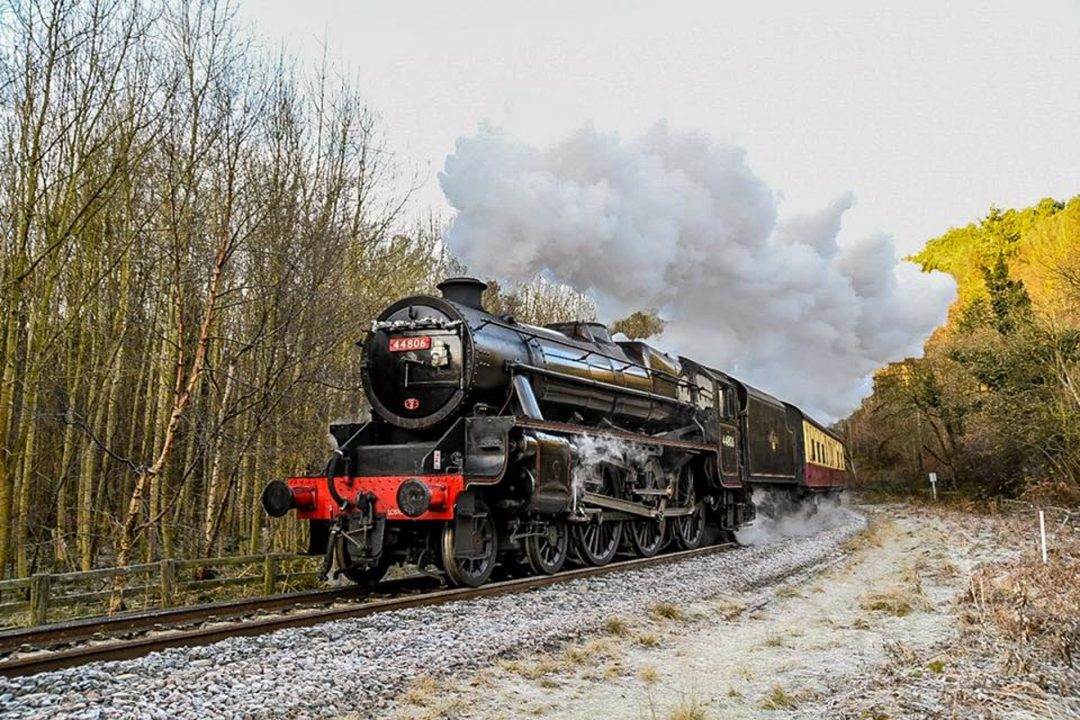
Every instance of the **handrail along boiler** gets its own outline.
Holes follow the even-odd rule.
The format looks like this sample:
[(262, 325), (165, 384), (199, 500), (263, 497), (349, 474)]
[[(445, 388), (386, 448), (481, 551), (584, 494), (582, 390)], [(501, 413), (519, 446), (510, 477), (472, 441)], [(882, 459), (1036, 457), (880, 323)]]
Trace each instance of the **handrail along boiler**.
[(486, 284), (471, 278), (450, 278), (438, 286), (443, 296), (416, 295), (399, 299), (380, 313), (363, 343), (362, 383), (373, 413), (370, 423), (330, 425), (336, 448), (323, 474), (270, 482), (261, 497), (268, 514), (280, 517), (291, 510), (310, 522), (310, 553), (324, 554), (323, 575), (333, 569), (360, 584), (375, 584), (395, 561), (438, 567), (456, 585), (476, 586), (486, 581), (497, 566), (554, 574), (569, 559), (592, 565), (609, 563), (619, 551), (650, 557), (670, 542), (693, 549), (717, 531), (732, 530), (753, 520), (755, 509), (750, 497), (753, 488), (777, 488), (785, 498), (832, 495), (844, 485), (844, 450), (839, 438), (796, 408), (724, 373), (637, 341), (613, 341), (603, 324), (579, 321), (536, 327), (485, 312), (481, 299)]

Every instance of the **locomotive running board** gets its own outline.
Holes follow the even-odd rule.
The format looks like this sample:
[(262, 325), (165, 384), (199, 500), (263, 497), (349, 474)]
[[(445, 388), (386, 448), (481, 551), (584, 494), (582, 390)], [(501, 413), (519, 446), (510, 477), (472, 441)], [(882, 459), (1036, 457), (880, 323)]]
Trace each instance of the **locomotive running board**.
[(654, 436), (617, 430), (595, 428), (553, 421), (539, 420), (517, 415), (514, 420), (516, 426), (552, 432), (557, 433), (603, 437), (645, 444), (705, 452), (717, 452), (717, 446), (707, 443)]

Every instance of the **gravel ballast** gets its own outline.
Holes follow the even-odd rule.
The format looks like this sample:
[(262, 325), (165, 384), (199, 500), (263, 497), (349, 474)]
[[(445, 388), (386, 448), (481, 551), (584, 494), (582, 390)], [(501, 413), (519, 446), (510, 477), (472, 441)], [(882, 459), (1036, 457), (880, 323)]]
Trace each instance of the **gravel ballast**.
[(829, 513), (832, 526), (815, 534), (634, 571), (623, 571), (516, 594), (392, 612), (252, 637), (237, 637), (210, 646), (172, 649), (134, 660), (91, 664), (82, 667), (18, 678), (0, 678), (0, 718), (154, 718), (171, 719), (220, 718), (337, 717), (348, 713), (377, 717), (414, 678), (424, 675), (483, 667), (504, 656), (538, 650), (599, 629), (609, 616), (641, 617), (654, 602), (686, 603), (725, 593), (763, 587), (828, 561), (840, 552), (840, 544), (866, 526), (863, 517), (846, 509)]

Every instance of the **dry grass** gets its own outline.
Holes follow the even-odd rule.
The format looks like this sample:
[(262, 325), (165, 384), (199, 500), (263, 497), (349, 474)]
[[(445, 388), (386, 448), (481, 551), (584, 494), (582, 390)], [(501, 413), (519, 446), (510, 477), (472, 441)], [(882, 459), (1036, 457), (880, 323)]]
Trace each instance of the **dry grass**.
[(441, 689), (440, 685), (436, 679), (430, 676), (422, 676), (414, 681), (410, 687), (402, 694), (401, 699), (406, 704), (424, 707), (428, 706), (437, 700), (441, 694)]
[(774, 685), (759, 704), (759, 708), (767, 710), (791, 710), (797, 708), (797, 702), (795, 697), (789, 694), (779, 685)]
[(924, 577), (939, 581), (953, 580), (961, 575), (959, 567), (953, 562), (946, 558), (944, 552), (940, 550), (930, 553), (914, 562), (911, 567), (911, 572), (918, 575), (920, 579)]
[(660, 644), (660, 638), (654, 633), (641, 633), (635, 639), (636, 643), (644, 647), (658, 647)]
[(626, 674), (626, 667), (615, 657), (619, 651), (614, 640), (610, 638), (600, 638), (566, 647), (560, 655), (555, 656), (548, 654), (498, 661), (498, 667), (505, 671), (536, 682), (543, 688), (555, 688), (561, 685), (559, 676), (572, 674), (585, 667), (583, 678), (594, 680), (604, 679), (611, 680)]
[(895, 588), (883, 591), (871, 591), (864, 594), (860, 600), (860, 605), (864, 610), (882, 612), (899, 617), (907, 616), (913, 611), (913, 606), (910, 601), (910, 593), (900, 588)]
[(785, 647), (786, 644), (782, 635), (777, 634), (775, 635), (770, 635), (762, 645), (766, 647)]
[(1050, 563), (1044, 566), (1038, 558), (1028, 555), (1012, 561), (993, 564), (979, 569), (971, 577), (965, 599), (968, 621), (993, 630), (1011, 646), (1006, 652), (1006, 668), (1015, 673), (1026, 672), (1038, 667), (1046, 660), (1074, 668), (1080, 665), (1080, 544), (1063, 547), (1051, 554)]
[(413, 720), (434, 720), (438, 718), (459, 717), (467, 708), (466, 701), (446, 684), (431, 676), (423, 676), (416, 679), (400, 697), (402, 705), (397, 717)]
[(628, 674), (626, 666), (621, 662), (616, 660), (604, 667), (602, 674), (603, 678), (607, 680), (614, 680)]
[(915, 611), (928, 609), (929, 605), (922, 592), (921, 583), (912, 588), (908, 588), (899, 586), (882, 590), (872, 590), (863, 594), (860, 599), (860, 607), (868, 611), (881, 612), (898, 617), (904, 617)]
[(745, 610), (745, 606), (739, 603), (727, 600), (719, 600), (715, 605), (717, 614), (727, 621), (732, 621), (738, 618)]
[(910, 666), (918, 662), (918, 654), (911, 645), (901, 640), (886, 640), (882, 642), (884, 649), (893, 662), (902, 667)]
[(623, 637), (627, 635), (629, 631), (629, 628), (626, 622), (621, 618), (614, 616), (607, 619), (604, 626), (605, 632), (610, 635), (619, 637)]
[(657, 669), (651, 665), (645, 665), (640, 668), (638, 672), (639, 677), (645, 684), (654, 684), (659, 681), (660, 675)]
[(671, 603), (661, 602), (653, 605), (649, 610), (650, 615), (657, 619), (680, 621), (684, 620), (684, 613), (677, 607)]
[(924, 561), (919, 560), (914, 563), (906, 565), (899, 575), (900, 580), (906, 584), (910, 585), (912, 592), (918, 595), (924, 595), (922, 580), (922, 576), (925, 566)]
[(564, 651), (563, 656), (567, 665), (572, 666), (610, 657), (615, 651), (613, 643), (610, 639), (604, 638), (590, 641), (586, 643), (572, 645)]
[(499, 667), (506, 671), (531, 680), (538, 680), (547, 675), (560, 671), (564, 664), (549, 655), (540, 655), (526, 659), (502, 660), (498, 663)]
[(878, 518), (871, 518), (864, 529), (844, 542), (841, 547), (844, 552), (851, 553), (871, 547), (881, 547), (884, 540), (884, 531), (894, 528), (894, 522)]
[(697, 694), (693, 693), (687, 696), (683, 696), (672, 710), (669, 716), (670, 720), (704, 720), (708, 717), (707, 706)]

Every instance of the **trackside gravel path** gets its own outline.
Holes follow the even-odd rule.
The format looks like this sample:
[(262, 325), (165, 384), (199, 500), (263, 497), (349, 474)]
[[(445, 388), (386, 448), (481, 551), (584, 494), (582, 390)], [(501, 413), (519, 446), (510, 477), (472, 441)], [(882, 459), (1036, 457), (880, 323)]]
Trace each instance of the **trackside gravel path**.
[[(878, 720), (966, 718), (1045, 720), (1080, 717), (1080, 672), (1053, 655), (1070, 636), (1043, 636), (1011, 644), (994, 633), (996, 611), (1013, 622), (1023, 601), (1023, 588), (1002, 580), (1001, 566), (1042, 567), (1031, 545), (1032, 518), (1011, 519), (940, 509), (891, 505), (865, 508), (873, 519), (868, 530), (843, 543), (845, 554), (834, 562), (797, 573), (797, 564), (829, 556), (829, 547), (857, 526), (854, 518), (812, 538), (788, 540), (737, 555), (736, 576), (708, 581), (696, 572), (670, 581), (690, 581), (668, 596), (668, 604), (610, 604), (620, 615), (591, 636), (536, 652), (523, 652), (476, 673), (436, 674), (416, 680), (391, 712), (399, 720), (529, 717), (646, 720), (760, 720), (836, 718), (842, 720)], [(1002, 603), (982, 602), (984, 622), (973, 621), (972, 576), (988, 572), (993, 579), (978, 583), (981, 596), (997, 584), (1003, 588)], [(1030, 585), (1024, 614), (1036, 634), (1042, 596)], [(1066, 568), (1069, 553), (1063, 536), (1057, 536), (1051, 562)], [(774, 539), (781, 529), (764, 524), (756, 530), (762, 540)], [(714, 567), (719, 574), (730, 572), (729, 557)], [(1045, 618), (1064, 630), (1068, 618)], [(799, 531), (797, 520), (785, 530)]]

